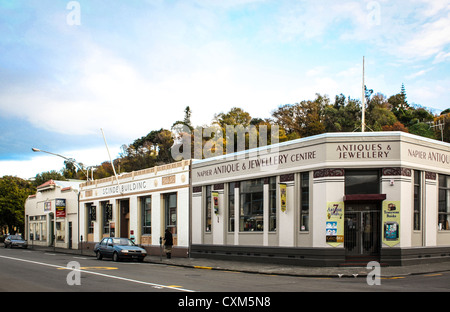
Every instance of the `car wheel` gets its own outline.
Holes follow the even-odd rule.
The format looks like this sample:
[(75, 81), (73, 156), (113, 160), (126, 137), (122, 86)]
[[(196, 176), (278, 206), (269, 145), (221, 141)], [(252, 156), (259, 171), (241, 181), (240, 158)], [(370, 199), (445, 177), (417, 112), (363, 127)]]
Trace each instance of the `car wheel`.
[(118, 262), (120, 260), (117, 252), (114, 252), (113, 257), (113, 261)]
[(97, 251), (96, 254), (97, 261), (98, 260), (102, 260), (103, 257), (101, 253), (99, 252), (101, 251)]

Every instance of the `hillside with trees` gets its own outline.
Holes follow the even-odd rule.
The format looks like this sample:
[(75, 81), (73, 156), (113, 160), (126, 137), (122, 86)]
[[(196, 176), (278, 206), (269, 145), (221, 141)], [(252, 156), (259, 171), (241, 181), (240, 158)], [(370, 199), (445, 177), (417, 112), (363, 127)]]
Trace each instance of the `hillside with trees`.
[[(332, 100), (326, 95), (316, 94), (315, 99), (303, 100), (293, 104), (285, 104), (271, 109), (271, 118), (260, 118), (256, 116), (251, 116), (244, 108), (234, 107), (227, 112), (218, 112), (212, 119), (209, 125), (195, 126), (191, 124), (191, 118), (192, 112), (189, 106), (185, 108), (183, 120), (174, 121), (170, 129), (152, 130), (146, 135), (136, 139), (131, 143), (122, 145), (119, 157), (114, 160), (114, 165), (118, 173), (133, 171), (173, 162), (170, 150), (175, 138), (183, 134), (189, 137), (192, 145), (191, 152), (193, 158), (195, 150), (194, 141), (194, 130), (202, 131), (202, 147), (207, 141), (221, 140), (214, 143), (224, 145), (223, 152), (226, 153), (227, 139), (215, 137), (214, 131), (209, 135), (204, 135), (206, 129), (213, 127), (225, 134), (227, 125), (236, 126), (241, 125), (245, 127), (254, 126), (258, 135), (260, 126), (265, 125), (269, 134), (272, 125), (277, 125), (279, 129), (279, 142), (296, 139), (329, 132), (350, 132), (361, 131), (361, 101), (341, 94), (337, 95)], [(366, 131), (402, 131), (433, 139), (450, 142), (450, 108), (445, 110), (440, 115), (435, 115), (428, 109), (419, 105), (408, 103), (405, 87), (402, 83), (400, 92), (388, 97), (381, 93), (376, 93), (371, 89), (365, 88), (366, 118)], [(94, 180), (114, 175), (110, 162), (105, 162), (97, 166), (94, 175)], [(74, 178), (85, 179), (84, 174), (76, 169), (72, 164), (66, 162), (66, 167), (61, 170), (62, 177), (70, 179)], [(250, 148), (247, 135), (245, 148)], [(189, 133), (181, 133), (182, 129), (189, 129)], [(230, 149), (236, 151), (236, 145)], [(272, 143), (268, 136), (268, 144)]]

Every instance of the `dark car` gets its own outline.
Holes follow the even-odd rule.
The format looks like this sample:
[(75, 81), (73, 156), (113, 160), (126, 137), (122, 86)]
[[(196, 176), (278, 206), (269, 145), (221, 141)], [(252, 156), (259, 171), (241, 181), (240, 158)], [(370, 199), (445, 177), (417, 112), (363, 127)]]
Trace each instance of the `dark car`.
[(4, 241), (4, 246), (5, 248), (10, 247), (10, 248), (15, 247), (27, 248), (28, 245), (26, 240), (23, 239), (21, 235), (9, 235)]
[(97, 259), (100, 260), (104, 257), (112, 258), (115, 261), (119, 261), (123, 259), (128, 259), (132, 260), (135, 259), (142, 262), (147, 254), (146, 250), (134, 244), (134, 242), (127, 238), (122, 238), (106, 237), (102, 241), (95, 245), (94, 250), (96, 254)]

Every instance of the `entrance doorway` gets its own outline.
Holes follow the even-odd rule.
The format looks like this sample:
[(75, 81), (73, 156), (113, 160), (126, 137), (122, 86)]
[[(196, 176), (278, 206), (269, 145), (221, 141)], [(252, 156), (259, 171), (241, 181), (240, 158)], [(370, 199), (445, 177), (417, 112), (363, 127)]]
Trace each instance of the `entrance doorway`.
[(72, 222), (69, 222), (68, 233), (68, 239), (69, 245), (69, 249), (72, 249)]
[(347, 257), (363, 257), (367, 256), (374, 257), (379, 257), (381, 246), (381, 237), (380, 220), (381, 212), (379, 203), (346, 203), (345, 210), (344, 245)]
[(120, 237), (125, 238), (129, 238), (129, 199), (125, 199), (127, 200), (120, 200)]

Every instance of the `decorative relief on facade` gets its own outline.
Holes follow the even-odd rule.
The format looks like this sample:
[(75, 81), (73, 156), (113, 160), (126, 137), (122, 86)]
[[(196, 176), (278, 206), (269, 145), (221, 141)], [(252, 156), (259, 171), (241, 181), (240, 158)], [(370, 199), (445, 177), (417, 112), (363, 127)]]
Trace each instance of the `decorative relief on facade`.
[(390, 167), (386, 168), (383, 168), (382, 171), (382, 175), (385, 176), (404, 176), (411, 177), (411, 169), (407, 168), (399, 167)]
[(333, 177), (344, 176), (345, 172), (344, 169), (338, 168), (335, 168), (331, 169), (327, 169), (315, 170), (314, 173), (314, 178)]
[(176, 179), (176, 176), (175, 175), (171, 175), (171, 176), (162, 177), (162, 185), (172, 184), (175, 183)]
[(194, 186), (193, 189), (193, 193), (201, 193), (202, 191), (202, 187), (200, 186)]
[(425, 174), (425, 178), (429, 180), (436, 180), (436, 173), (432, 172), (430, 172), (426, 171)]
[(285, 174), (280, 176), (280, 181), (281, 183), (286, 182), (294, 181), (294, 173), (289, 173), (291, 174)]

